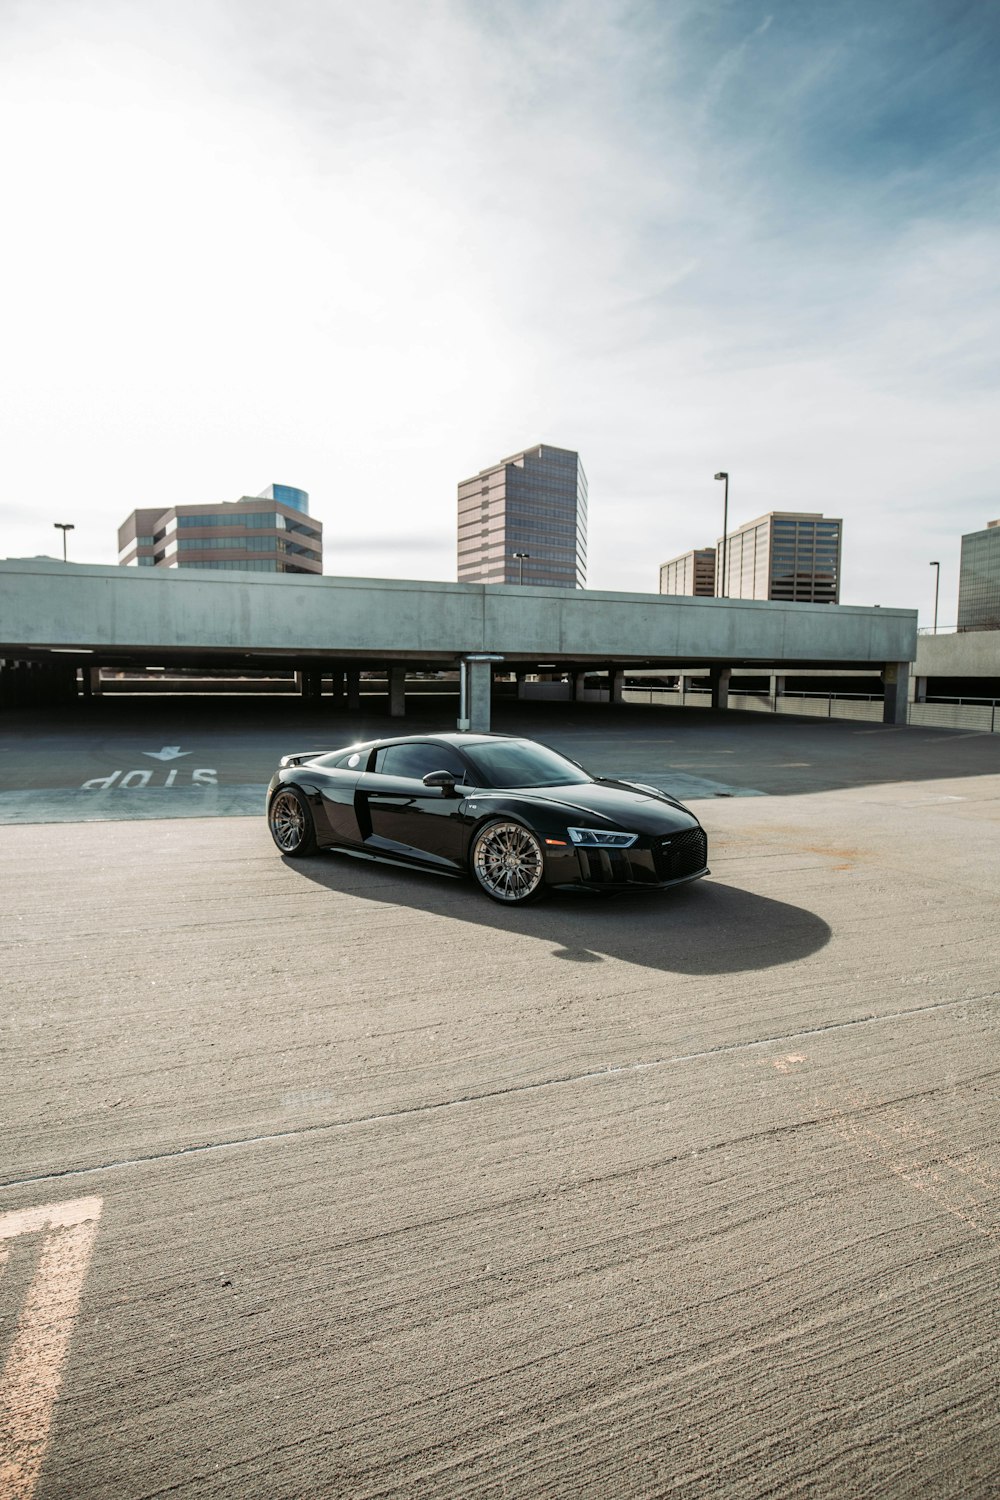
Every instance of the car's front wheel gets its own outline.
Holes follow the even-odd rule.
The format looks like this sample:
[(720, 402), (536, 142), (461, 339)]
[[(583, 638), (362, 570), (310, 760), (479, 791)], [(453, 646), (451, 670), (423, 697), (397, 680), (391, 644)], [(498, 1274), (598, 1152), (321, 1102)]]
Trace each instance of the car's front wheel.
[(273, 840), (283, 855), (294, 858), (312, 855), (317, 849), (315, 827), (311, 811), (303, 794), (293, 787), (285, 787), (277, 791), (271, 802), (268, 815), (268, 823)]
[(538, 898), (543, 892), (544, 859), (540, 842), (534, 833), (518, 822), (498, 820), (484, 826), (474, 837), (470, 859), (473, 876), (488, 897), (505, 905), (524, 904)]

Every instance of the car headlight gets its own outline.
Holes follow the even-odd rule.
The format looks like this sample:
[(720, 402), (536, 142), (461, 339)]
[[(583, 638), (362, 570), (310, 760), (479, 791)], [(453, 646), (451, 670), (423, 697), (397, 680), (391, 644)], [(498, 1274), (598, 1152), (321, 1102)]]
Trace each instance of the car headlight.
[(570, 827), (567, 831), (570, 839), (575, 845), (625, 848), (633, 845), (638, 840), (638, 834), (608, 831), (588, 828)]

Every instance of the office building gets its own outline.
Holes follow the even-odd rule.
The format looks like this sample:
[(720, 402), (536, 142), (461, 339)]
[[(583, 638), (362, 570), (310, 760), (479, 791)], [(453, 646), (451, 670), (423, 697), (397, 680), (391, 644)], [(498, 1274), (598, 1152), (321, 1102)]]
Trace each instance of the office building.
[(586, 586), (587, 482), (578, 453), (542, 444), (519, 452), (458, 485), (458, 582), (522, 583), (570, 588)]
[(1000, 629), (1000, 519), (988, 523), (986, 529), (962, 536), (958, 606), (958, 630)]
[(123, 566), (248, 571), (275, 573), (322, 573), (322, 524), (308, 517), (308, 493), (299, 489), (274, 483), (257, 496), (213, 505), (179, 505), (165, 509), (140, 509), (133, 512), (118, 530), (119, 564)]
[(659, 592), (663, 594), (703, 597), (713, 597), (715, 592), (715, 549), (703, 548), (690, 551), (661, 565), (660, 569)]
[[(725, 586), (717, 591), (729, 598), (763, 599), (788, 602), (839, 603), (842, 521), (814, 513), (772, 512), (744, 524), (725, 538)], [(717, 578), (723, 578), (723, 540), (716, 545)]]

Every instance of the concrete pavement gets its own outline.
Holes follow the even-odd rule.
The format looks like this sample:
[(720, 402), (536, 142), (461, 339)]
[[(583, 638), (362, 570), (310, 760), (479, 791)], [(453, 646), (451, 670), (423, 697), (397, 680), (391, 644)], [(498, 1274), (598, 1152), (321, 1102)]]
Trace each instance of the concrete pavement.
[[(703, 798), (713, 877), (664, 899), (560, 899), (508, 914), (459, 883), (333, 856), (283, 862), (259, 817), (25, 824), (0, 831), (5, 990), (0, 1308), (0, 1391), (35, 1391), (7, 1440), (9, 1493), (41, 1496), (819, 1496), (993, 1496), (1000, 1481), (995, 1405), (998, 1184), (996, 891), (1000, 882), (1000, 764), (982, 740), (901, 730), (860, 742), (867, 727), (654, 716), (553, 719), (541, 734), (599, 769), (690, 774), (767, 795)], [(219, 731), (215, 760), (240, 775), (271, 747)], [(66, 1364), (32, 1388), (15, 1356), (32, 1347), (49, 1373), (62, 1338)], [(83, 1201), (81, 1225), (47, 1229), (32, 1211)], [(101, 767), (143, 748), (103, 739)]]

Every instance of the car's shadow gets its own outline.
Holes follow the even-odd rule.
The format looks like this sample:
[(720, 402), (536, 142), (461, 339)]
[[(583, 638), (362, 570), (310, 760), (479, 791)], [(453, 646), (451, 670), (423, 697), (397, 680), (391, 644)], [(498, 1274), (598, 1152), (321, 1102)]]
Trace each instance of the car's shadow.
[(824, 947), (832, 931), (822, 919), (806, 909), (707, 879), (666, 892), (629, 892), (614, 896), (558, 890), (536, 905), (507, 909), (489, 900), (464, 881), (358, 860), (342, 854), (324, 853), (307, 860), (284, 860), (288, 871), (330, 890), (370, 901), (407, 907), (475, 926), (525, 934), (554, 945), (551, 956), (570, 962), (597, 963), (609, 957), (667, 972), (708, 975), (764, 969), (798, 960)]

